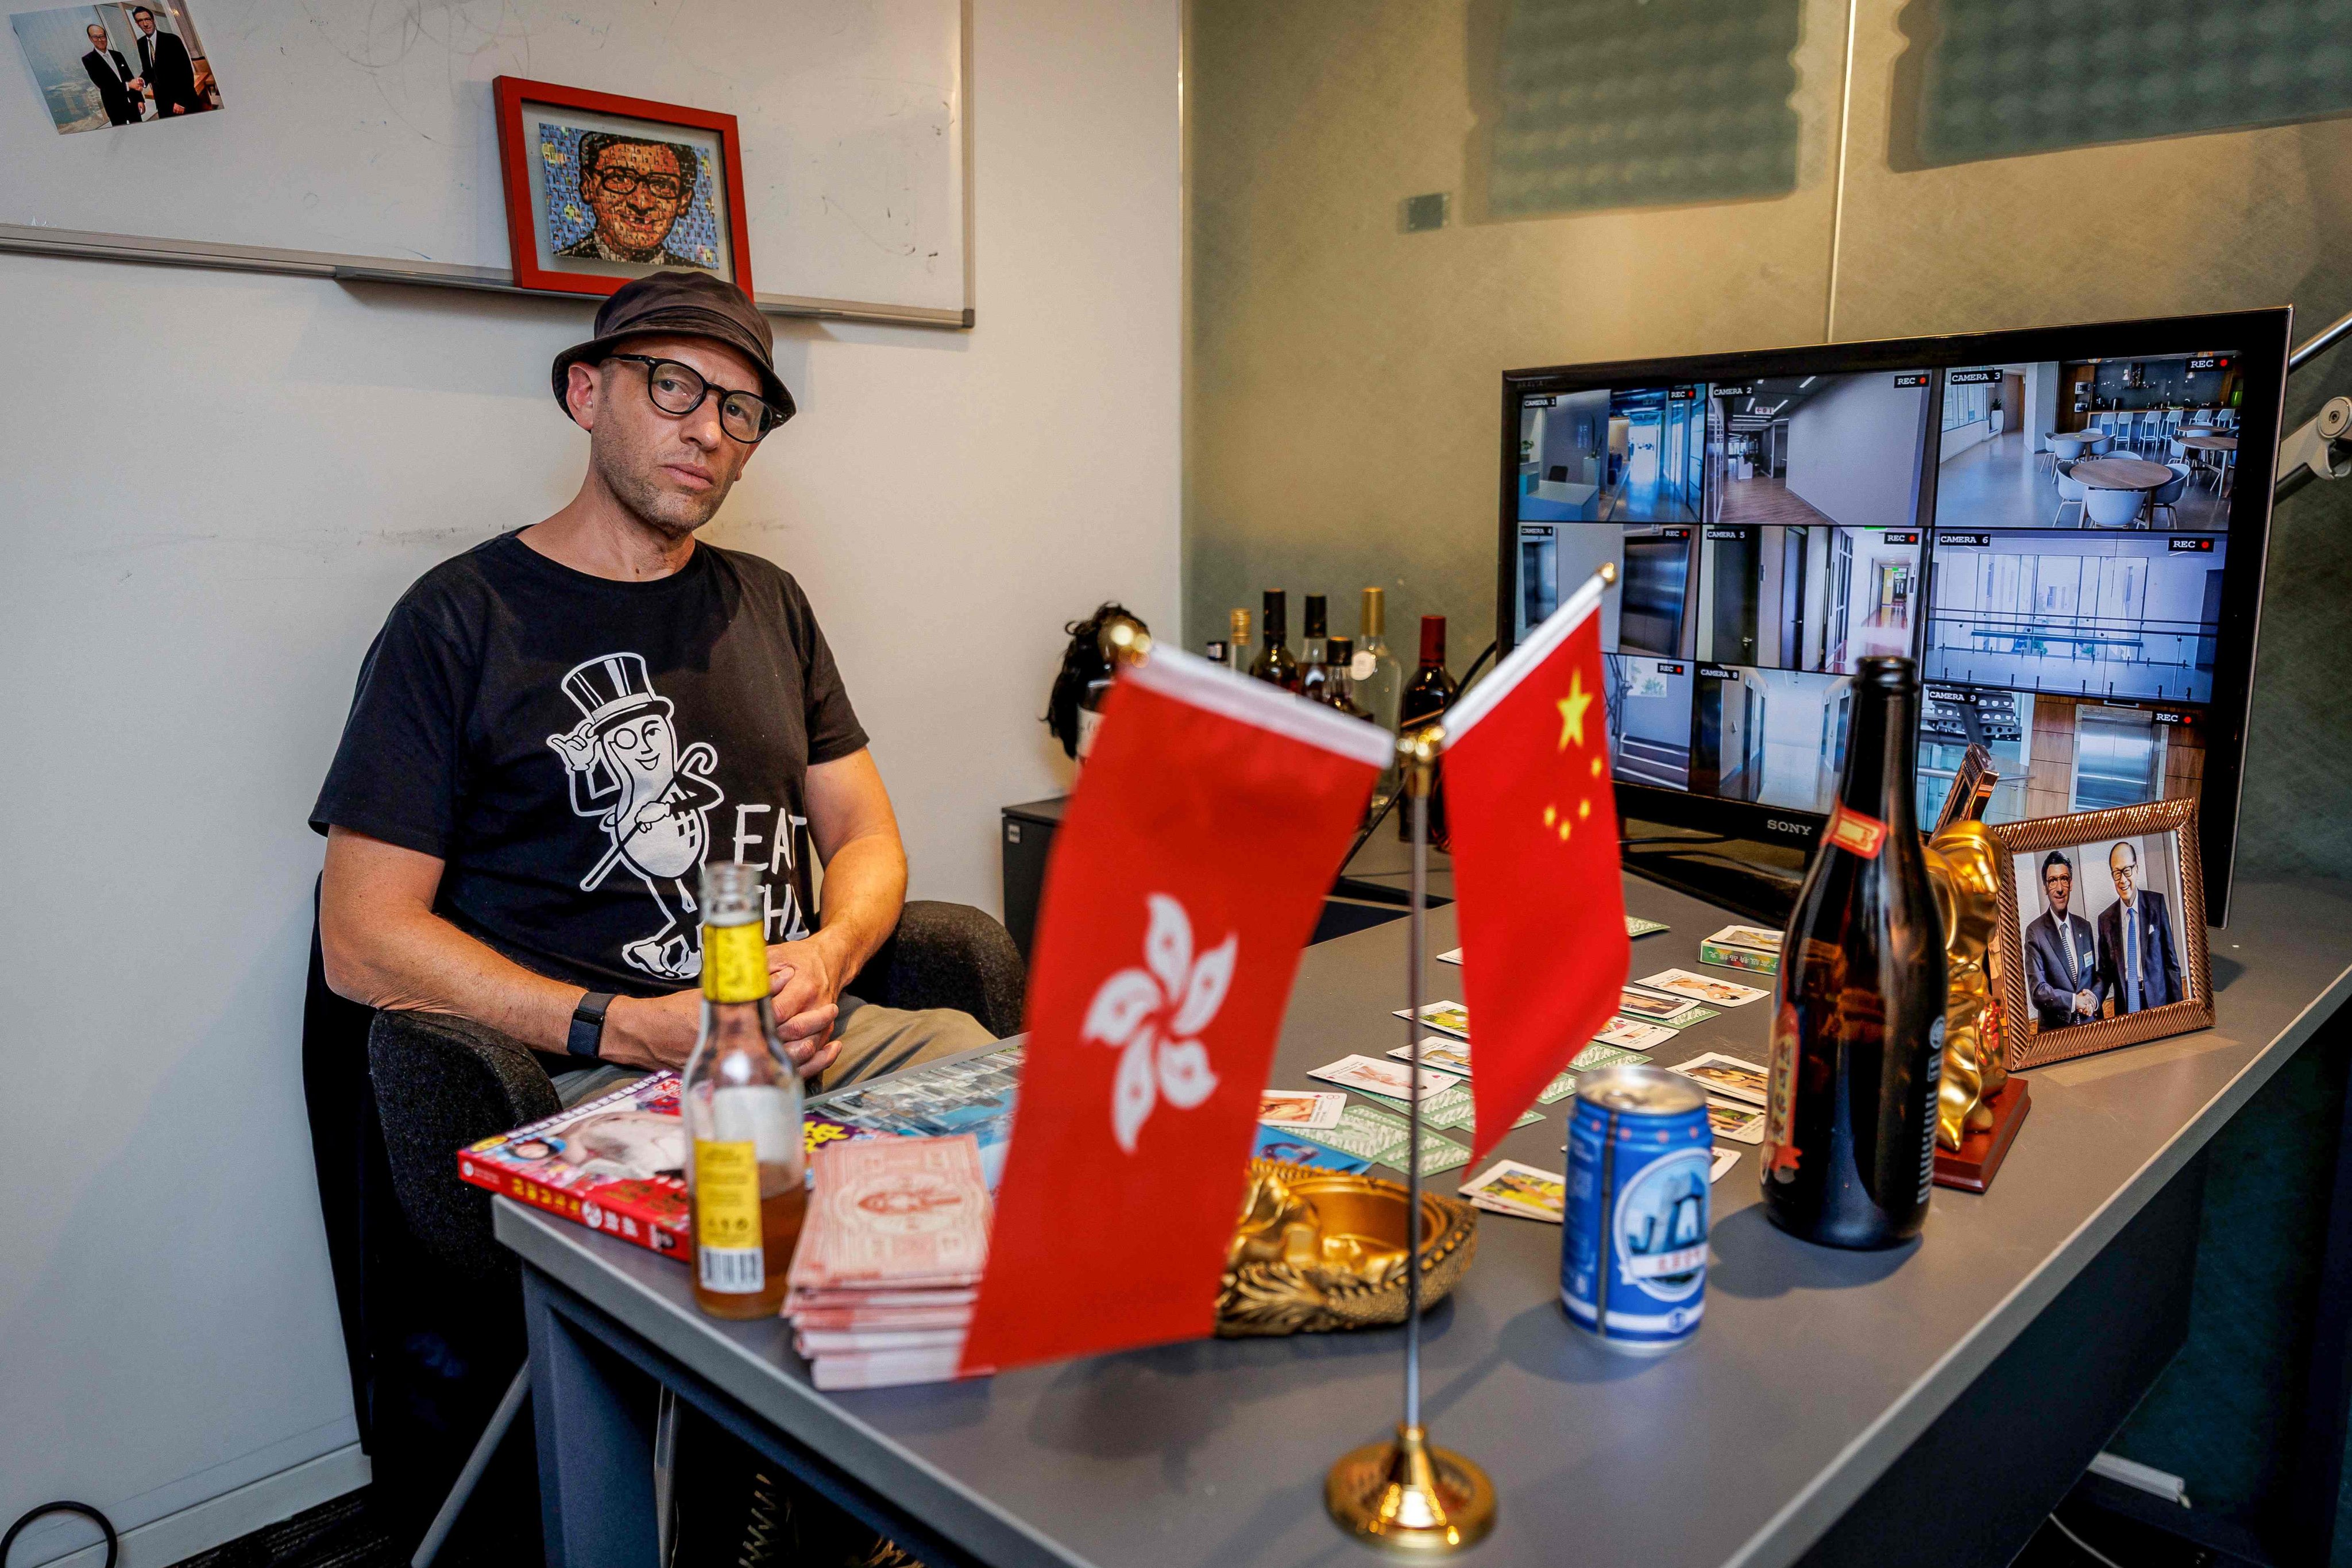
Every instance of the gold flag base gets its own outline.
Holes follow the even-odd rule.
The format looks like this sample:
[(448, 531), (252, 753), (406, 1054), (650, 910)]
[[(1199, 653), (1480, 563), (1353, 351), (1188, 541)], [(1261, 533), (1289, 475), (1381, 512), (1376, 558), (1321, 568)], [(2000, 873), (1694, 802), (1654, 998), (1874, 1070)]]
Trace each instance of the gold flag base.
[(1492, 1531), (1496, 1512), (1495, 1489), (1482, 1468), (1460, 1456), (1428, 1444), (1423, 1427), (1400, 1424), (1395, 1440), (1371, 1444), (1346, 1454), (1328, 1473), (1326, 1508), (1337, 1524), (1368, 1543), (1402, 1553), (1433, 1555), (1464, 1550), (1484, 1539)]

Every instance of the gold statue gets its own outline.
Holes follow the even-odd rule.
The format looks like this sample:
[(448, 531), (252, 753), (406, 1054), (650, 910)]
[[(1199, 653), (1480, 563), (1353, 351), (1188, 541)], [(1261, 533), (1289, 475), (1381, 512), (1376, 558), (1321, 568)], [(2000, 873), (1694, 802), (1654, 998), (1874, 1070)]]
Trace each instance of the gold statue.
[(1999, 851), (1989, 828), (1979, 821), (1960, 821), (1945, 827), (1931, 842), (1927, 859), (1945, 931), (1948, 984), (1944, 1058), (1938, 1100), (1937, 1142), (1942, 1149), (1958, 1152), (1968, 1134), (1992, 1127), (1990, 1102), (2006, 1082), (1998, 1004)]

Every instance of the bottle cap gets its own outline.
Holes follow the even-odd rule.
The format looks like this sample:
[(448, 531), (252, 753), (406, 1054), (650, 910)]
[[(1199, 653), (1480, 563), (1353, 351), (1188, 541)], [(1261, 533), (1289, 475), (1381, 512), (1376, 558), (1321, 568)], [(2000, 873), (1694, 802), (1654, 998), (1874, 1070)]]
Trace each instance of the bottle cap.
[(1328, 633), (1328, 616), (1326, 595), (1319, 594), (1308, 594), (1304, 598), (1304, 636), (1309, 639), (1323, 638)]
[(1353, 640), (1346, 637), (1330, 637), (1327, 639), (1329, 663), (1336, 668), (1347, 665), (1353, 656)]
[(1265, 632), (1269, 643), (1278, 640), (1286, 630), (1286, 592), (1282, 590), (1267, 590), (1263, 594), (1263, 621)]
[(1374, 637), (1385, 637), (1385, 597), (1383, 589), (1377, 586), (1367, 586), (1362, 590), (1360, 618), (1362, 636), (1368, 639)]
[(1235, 608), (1230, 612), (1229, 619), (1230, 630), (1230, 640), (1235, 645), (1245, 645), (1250, 637), (1251, 612), (1245, 608)]
[(1446, 618), (1441, 615), (1424, 615), (1421, 619), (1421, 640), (1420, 659), (1423, 664), (1434, 663), (1443, 666), (1445, 657)]

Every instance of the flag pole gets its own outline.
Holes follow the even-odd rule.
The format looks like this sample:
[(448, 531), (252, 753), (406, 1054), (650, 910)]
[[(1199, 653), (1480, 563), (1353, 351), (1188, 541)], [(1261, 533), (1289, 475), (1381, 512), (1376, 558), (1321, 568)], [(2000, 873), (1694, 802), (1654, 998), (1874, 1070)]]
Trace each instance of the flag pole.
[(1481, 1468), (1460, 1456), (1428, 1444), (1421, 1415), (1421, 1317), (1423, 1215), (1421, 1188), (1421, 1051), (1429, 808), (1444, 731), (1434, 723), (1401, 734), (1397, 748), (1410, 805), (1412, 858), (1408, 973), (1408, 1247), (1404, 1413), (1393, 1440), (1374, 1443), (1344, 1455), (1327, 1475), (1326, 1508), (1341, 1528), (1371, 1543), (1419, 1555), (1452, 1552), (1476, 1543), (1491, 1531), (1496, 1511), (1493, 1486)]

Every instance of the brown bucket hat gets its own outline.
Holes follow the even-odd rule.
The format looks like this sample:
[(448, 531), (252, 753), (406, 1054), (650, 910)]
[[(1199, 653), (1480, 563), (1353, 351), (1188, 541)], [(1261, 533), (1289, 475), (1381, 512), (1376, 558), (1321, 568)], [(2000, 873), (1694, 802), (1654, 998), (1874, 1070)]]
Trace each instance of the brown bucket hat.
[(578, 363), (597, 363), (630, 340), (653, 335), (684, 335), (707, 339), (741, 353), (753, 363), (760, 375), (761, 396), (778, 410), (778, 426), (796, 413), (794, 399), (772, 366), (772, 330), (744, 290), (707, 272), (667, 269), (631, 280), (606, 300), (596, 314), (593, 339), (563, 351), (553, 362), (551, 380), (555, 400), (570, 413), (565, 396), (569, 368)]

